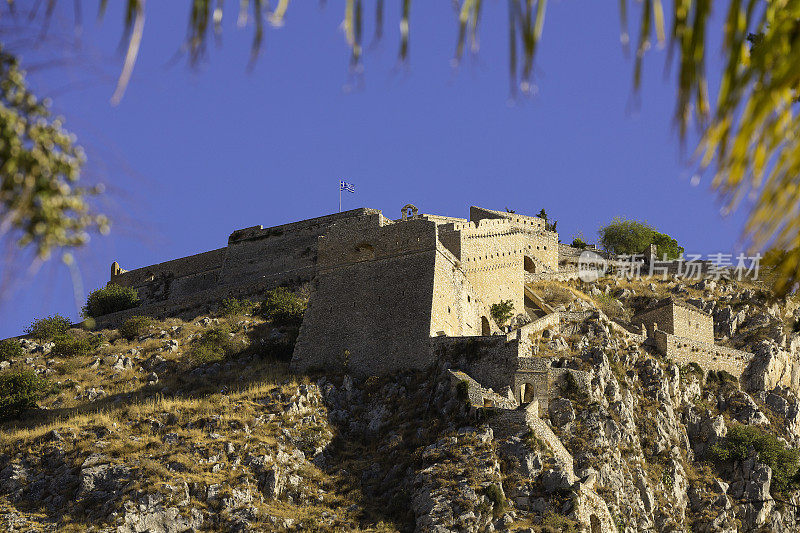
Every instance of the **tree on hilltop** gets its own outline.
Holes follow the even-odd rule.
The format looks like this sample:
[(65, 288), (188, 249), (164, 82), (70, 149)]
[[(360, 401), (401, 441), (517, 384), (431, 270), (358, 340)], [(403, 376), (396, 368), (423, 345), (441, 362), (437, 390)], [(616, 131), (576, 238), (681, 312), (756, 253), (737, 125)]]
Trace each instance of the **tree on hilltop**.
[(654, 229), (650, 224), (616, 217), (607, 225), (600, 228), (598, 232), (600, 237), (600, 241), (604, 249), (613, 254), (633, 255), (644, 253), (651, 244), (657, 245), (657, 254), (660, 259), (665, 255), (669, 259), (674, 259), (680, 256), (684, 251), (683, 247), (680, 247), (675, 239)]

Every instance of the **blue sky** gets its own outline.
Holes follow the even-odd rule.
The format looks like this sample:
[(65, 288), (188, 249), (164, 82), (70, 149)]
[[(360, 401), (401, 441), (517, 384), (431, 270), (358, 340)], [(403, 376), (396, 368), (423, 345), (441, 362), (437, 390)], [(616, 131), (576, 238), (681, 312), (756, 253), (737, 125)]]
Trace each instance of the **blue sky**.
[[(236, 2), (228, 2), (221, 48), (212, 46), (200, 69), (189, 69), (184, 58), (171, 62), (185, 37), (189, 2), (150, 2), (138, 64), (122, 103), (114, 108), (108, 103), (121, 65), (119, 50), (122, 15), (111, 6), (102, 24), (86, 14), (78, 51), (69, 51), (66, 64), (34, 71), (29, 78), (39, 94), (54, 96), (54, 106), (88, 151), (87, 180), (105, 182), (109, 187), (101, 206), (116, 222), (109, 237), (96, 237), (78, 256), (84, 292), (106, 284), (112, 260), (130, 269), (223, 246), (232, 230), (259, 224), (268, 226), (335, 212), (339, 178), (355, 183), (357, 194), (343, 196), (343, 208), (374, 207), (395, 218), (403, 204), (415, 203), (422, 212), (467, 217), (470, 204), (534, 214), (544, 207), (567, 242), (579, 231), (592, 242), (599, 226), (618, 216), (650, 221), (694, 253), (736, 252), (744, 213), (724, 219), (706, 178), (692, 187), (693, 170), (679, 144), (672, 117), (675, 99), (674, 80), (664, 72), (665, 52), (654, 50), (647, 59), (641, 97), (632, 97), (632, 60), (621, 52), (617, 3), (561, 1), (549, 4), (542, 43), (536, 61), (536, 95), (514, 101), (509, 98), (507, 15), (505, 2), (486, 2), (480, 32), (481, 51), (454, 70), (450, 65), (458, 31), (449, 1), (412, 4), (410, 64), (397, 65), (399, 7), (388, 1), (384, 40), (366, 52), (364, 75), (357, 84), (348, 73), (349, 54), (340, 29), (343, 2), (292, 2), (283, 28), (267, 30), (262, 55), (251, 72), (247, 68), (252, 28), (236, 29)], [(70, 273), (56, 260), (32, 276), (20, 277), (13, 292), (0, 308), (0, 338), (19, 333), (34, 318), (56, 313), (78, 318)], [(54, 33), (72, 25), (71, 2), (62, 2), (54, 24)], [(46, 44), (24, 56), (31, 61), (52, 52)], [(709, 69), (718, 67), (718, 53), (711, 49)], [(372, 20), (368, 10), (365, 35), (371, 38)]]

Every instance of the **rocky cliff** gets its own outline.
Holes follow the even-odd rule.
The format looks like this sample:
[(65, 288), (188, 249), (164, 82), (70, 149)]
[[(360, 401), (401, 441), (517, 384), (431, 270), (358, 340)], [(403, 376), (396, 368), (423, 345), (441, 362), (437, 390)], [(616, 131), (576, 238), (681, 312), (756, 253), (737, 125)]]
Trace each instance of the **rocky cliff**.
[[(0, 427), (0, 529), (11, 531), (107, 531), (132, 532), (227, 531), (796, 531), (800, 528), (798, 458), (800, 442), (800, 339), (795, 330), (800, 313), (794, 300), (775, 300), (763, 288), (737, 283), (624, 282), (607, 279), (591, 286), (545, 283), (536, 289), (549, 304), (571, 318), (538, 352), (560, 366), (585, 372), (588, 379), (559, 381), (547, 409), (537, 414), (474, 405), (453, 373), (459, 360), (443, 361), (434, 369), (359, 380), (343, 374), (292, 375), (283, 357), (293, 331), (245, 307), (234, 313), (167, 319), (128, 340), (115, 330), (70, 332), (78, 339), (96, 339), (91, 350), (67, 356), (47, 342), (23, 340), (24, 354), (2, 363), (6, 373), (30, 368), (52, 385), (38, 405)], [(755, 354), (742, 379), (691, 364), (680, 367), (629, 333), (628, 317), (665, 295), (674, 294), (713, 314), (718, 343)], [(220, 352), (199, 349), (214, 341), (223, 347)]]

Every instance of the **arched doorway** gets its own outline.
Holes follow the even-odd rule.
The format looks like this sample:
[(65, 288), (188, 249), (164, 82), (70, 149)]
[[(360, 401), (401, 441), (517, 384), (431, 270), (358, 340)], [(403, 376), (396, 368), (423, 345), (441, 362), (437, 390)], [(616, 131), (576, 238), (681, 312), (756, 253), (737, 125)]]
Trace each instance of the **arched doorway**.
[(524, 270), (527, 272), (531, 273), (535, 273), (536, 271), (536, 267), (534, 262), (532, 258), (528, 256), (524, 256)]
[(525, 404), (530, 402), (534, 400), (535, 396), (535, 389), (533, 384), (529, 383), (525, 383), (521, 386), (520, 393), (520, 399), (521, 403)]
[(483, 336), (487, 336), (491, 335), (491, 331), (490, 324), (487, 318), (488, 317), (482, 316), (481, 319), (481, 335)]

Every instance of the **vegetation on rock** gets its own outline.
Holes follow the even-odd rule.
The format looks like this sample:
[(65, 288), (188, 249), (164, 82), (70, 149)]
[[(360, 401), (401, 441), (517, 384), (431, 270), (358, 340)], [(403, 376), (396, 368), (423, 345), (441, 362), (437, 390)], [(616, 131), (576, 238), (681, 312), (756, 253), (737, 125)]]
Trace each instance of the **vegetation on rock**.
[(298, 326), (302, 320), (307, 304), (305, 300), (284, 287), (280, 287), (267, 292), (258, 309), (258, 313), (265, 318), (279, 325)]
[(151, 317), (143, 316), (134, 316), (125, 320), (118, 330), (121, 336), (128, 340), (132, 340), (148, 333), (153, 326), (155, 321)]
[(83, 309), (83, 313), (85, 317), (98, 317), (106, 314), (133, 308), (139, 305), (140, 301), (137, 292), (134, 288), (110, 284), (105, 287), (100, 288), (93, 291), (88, 295), (86, 304)]
[(598, 230), (602, 246), (608, 251), (614, 254), (624, 254), (629, 255), (645, 253), (651, 244), (656, 244), (659, 260), (665, 256), (671, 260), (678, 257), (685, 251), (679, 246), (676, 240), (669, 236), (656, 231), (652, 226), (645, 222), (640, 222), (616, 217), (607, 225), (602, 227)]
[(512, 300), (502, 300), (498, 303), (492, 304), (490, 307), (490, 313), (496, 324), (501, 327), (504, 327), (507, 323), (514, 315), (514, 308)]
[(12, 359), (16, 359), (23, 356), (24, 350), (20, 342), (16, 339), (7, 339), (0, 341), (0, 361), (7, 361)]
[(36, 319), (24, 332), (33, 339), (41, 341), (50, 341), (59, 336), (66, 334), (71, 326), (71, 321), (63, 316), (57, 314), (46, 318)]
[(23, 370), (7, 370), (0, 373), (0, 420), (14, 419), (27, 410), (36, 407), (37, 403), (51, 388), (46, 379), (42, 378), (30, 369)]

